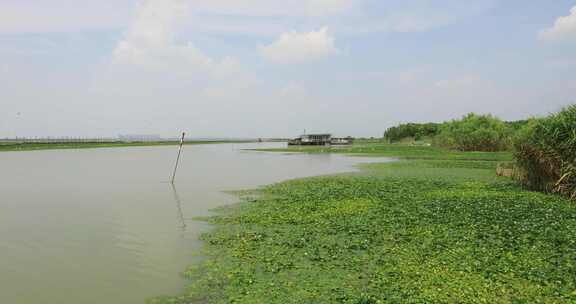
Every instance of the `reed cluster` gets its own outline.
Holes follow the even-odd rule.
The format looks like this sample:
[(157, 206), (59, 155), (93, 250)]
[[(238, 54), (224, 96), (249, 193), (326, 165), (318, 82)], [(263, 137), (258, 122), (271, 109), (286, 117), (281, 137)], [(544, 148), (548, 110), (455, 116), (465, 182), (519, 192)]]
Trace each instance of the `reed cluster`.
[(523, 129), (519, 132), (515, 139), (515, 155), (517, 166), (523, 171), (519, 178), (523, 184), (533, 190), (563, 194), (575, 200), (576, 196), (576, 105), (567, 107), (558, 113), (541, 119), (534, 119)]

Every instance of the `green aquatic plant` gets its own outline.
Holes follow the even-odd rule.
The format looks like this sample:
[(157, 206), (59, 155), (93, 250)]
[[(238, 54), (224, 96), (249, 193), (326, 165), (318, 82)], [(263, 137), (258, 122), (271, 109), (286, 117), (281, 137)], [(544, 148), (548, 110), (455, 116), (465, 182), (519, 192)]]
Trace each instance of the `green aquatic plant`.
[(509, 179), (496, 177), (495, 173), (496, 161), (437, 160), (420, 159), (390, 163), (365, 165), (363, 173), (293, 180), (261, 188), (257, 197), (252, 193), (236, 206), (223, 210), (209, 221), (215, 225), (214, 231), (204, 235), (206, 260), (185, 272), (191, 283), (186, 293), (180, 297), (157, 299), (156, 303), (574, 303), (576, 298), (576, 208), (571, 202), (560, 197), (525, 191)]
[(414, 160), (464, 160), (487, 161), (509, 161), (513, 160), (512, 153), (507, 151), (497, 152), (489, 152), (477, 151), (473, 152), (467, 151), (456, 151), (440, 147), (424, 146), (418, 146), (394, 144), (378, 143), (372, 143), (370, 144), (358, 144), (353, 146), (347, 147), (290, 147), (279, 149), (255, 149), (258, 151), (281, 152), (316, 153), (332, 153), (347, 154), (359, 156), (377, 156), (390, 157)]

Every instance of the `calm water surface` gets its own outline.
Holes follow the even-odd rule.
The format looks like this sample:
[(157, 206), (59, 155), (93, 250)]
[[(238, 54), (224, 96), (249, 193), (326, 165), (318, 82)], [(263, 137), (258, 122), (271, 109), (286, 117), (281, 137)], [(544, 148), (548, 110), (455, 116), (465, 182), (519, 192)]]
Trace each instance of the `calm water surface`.
[(209, 214), (210, 209), (235, 202), (236, 198), (221, 191), (247, 189), (292, 178), (351, 171), (354, 164), (375, 160), (334, 155), (308, 155), (249, 152), (241, 149), (279, 147), (283, 144), (223, 144), (219, 145), (185, 146), (175, 189), (168, 183), (176, 152), (175, 147), (157, 147), (21, 152), (0, 153), (0, 303), (27, 304), (67, 304), (116, 303), (121, 304), (142, 303), (148, 298), (164, 294), (171, 295), (182, 292), (186, 283), (179, 275), (194, 259), (192, 253), (200, 248), (199, 234), (210, 229), (205, 223), (194, 221), (190, 218)]

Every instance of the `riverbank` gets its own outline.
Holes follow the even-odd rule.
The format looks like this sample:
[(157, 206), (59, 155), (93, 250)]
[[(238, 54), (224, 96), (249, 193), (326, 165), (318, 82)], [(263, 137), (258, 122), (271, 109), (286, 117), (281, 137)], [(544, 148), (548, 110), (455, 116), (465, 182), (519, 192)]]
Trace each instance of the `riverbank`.
[(273, 185), (242, 195), (242, 203), (219, 211), (219, 215), (209, 219), (216, 229), (204, 236), (206, 261), (186, 272), (192, 283), (186, 295), (176, 298), (156, 299), (152, 303), (461, 303), (573, 303), (576, 299), (576, 208), (570, 201), (556, 196), (526, 191), (508, 179), (497, 177), (495, 171), (498, 162), (512, 159), (509, 153), (454, 152), (434, 148), (375, 144), (346, 148), (293, 148), (280, 151), (319, 153), (335, 152), (357, 155), (388, 156), (402, 158), (399, 162), (363, 165), (360, 173), (293, 180)]
[[(163, 146), (178, 145), (180, 141), (169, 141), (147, 142), (120, 142), (65, 142), (45, 143), (23, 142), (13, 143), (15, 142), (0, 142), (0, 152), (30, 151), (45, 150), (79, 149), (111, 148), (134, 147)], [(186, 141), (185, 145), (219, 144), (230, 143), (248, 143), (251, 141)]]
[(512, 160), (512, 154), (509, 152), (465, 152), (453, 151), (435, 147), (423, 145), (407, 145), (387, 144), (379, 142), (365, 142), (356, 144), (352, 146), (297, 146), (280, 149), (256, 149), (256, 151), (271, 152), (306, 153), (332, 153), (347, 154), (359, 156), (370, 156), (397, 157), (408, 160), (467, 160), (490, 161), (508, 161)]

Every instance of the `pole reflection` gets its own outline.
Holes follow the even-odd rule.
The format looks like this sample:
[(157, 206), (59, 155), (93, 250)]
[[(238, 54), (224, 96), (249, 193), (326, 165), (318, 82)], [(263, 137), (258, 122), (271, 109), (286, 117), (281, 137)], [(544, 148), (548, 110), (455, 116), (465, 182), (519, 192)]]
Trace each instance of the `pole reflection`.
[(171, 183), (171, 187), (174, 199), (176, 203), (177, 211), (177, 217), (180, 223), (180, 228), (182, 232), (186, 231), (186, 227), (187, 227), (182, 208), (182, 205), (181, 200), (175, 185)]

